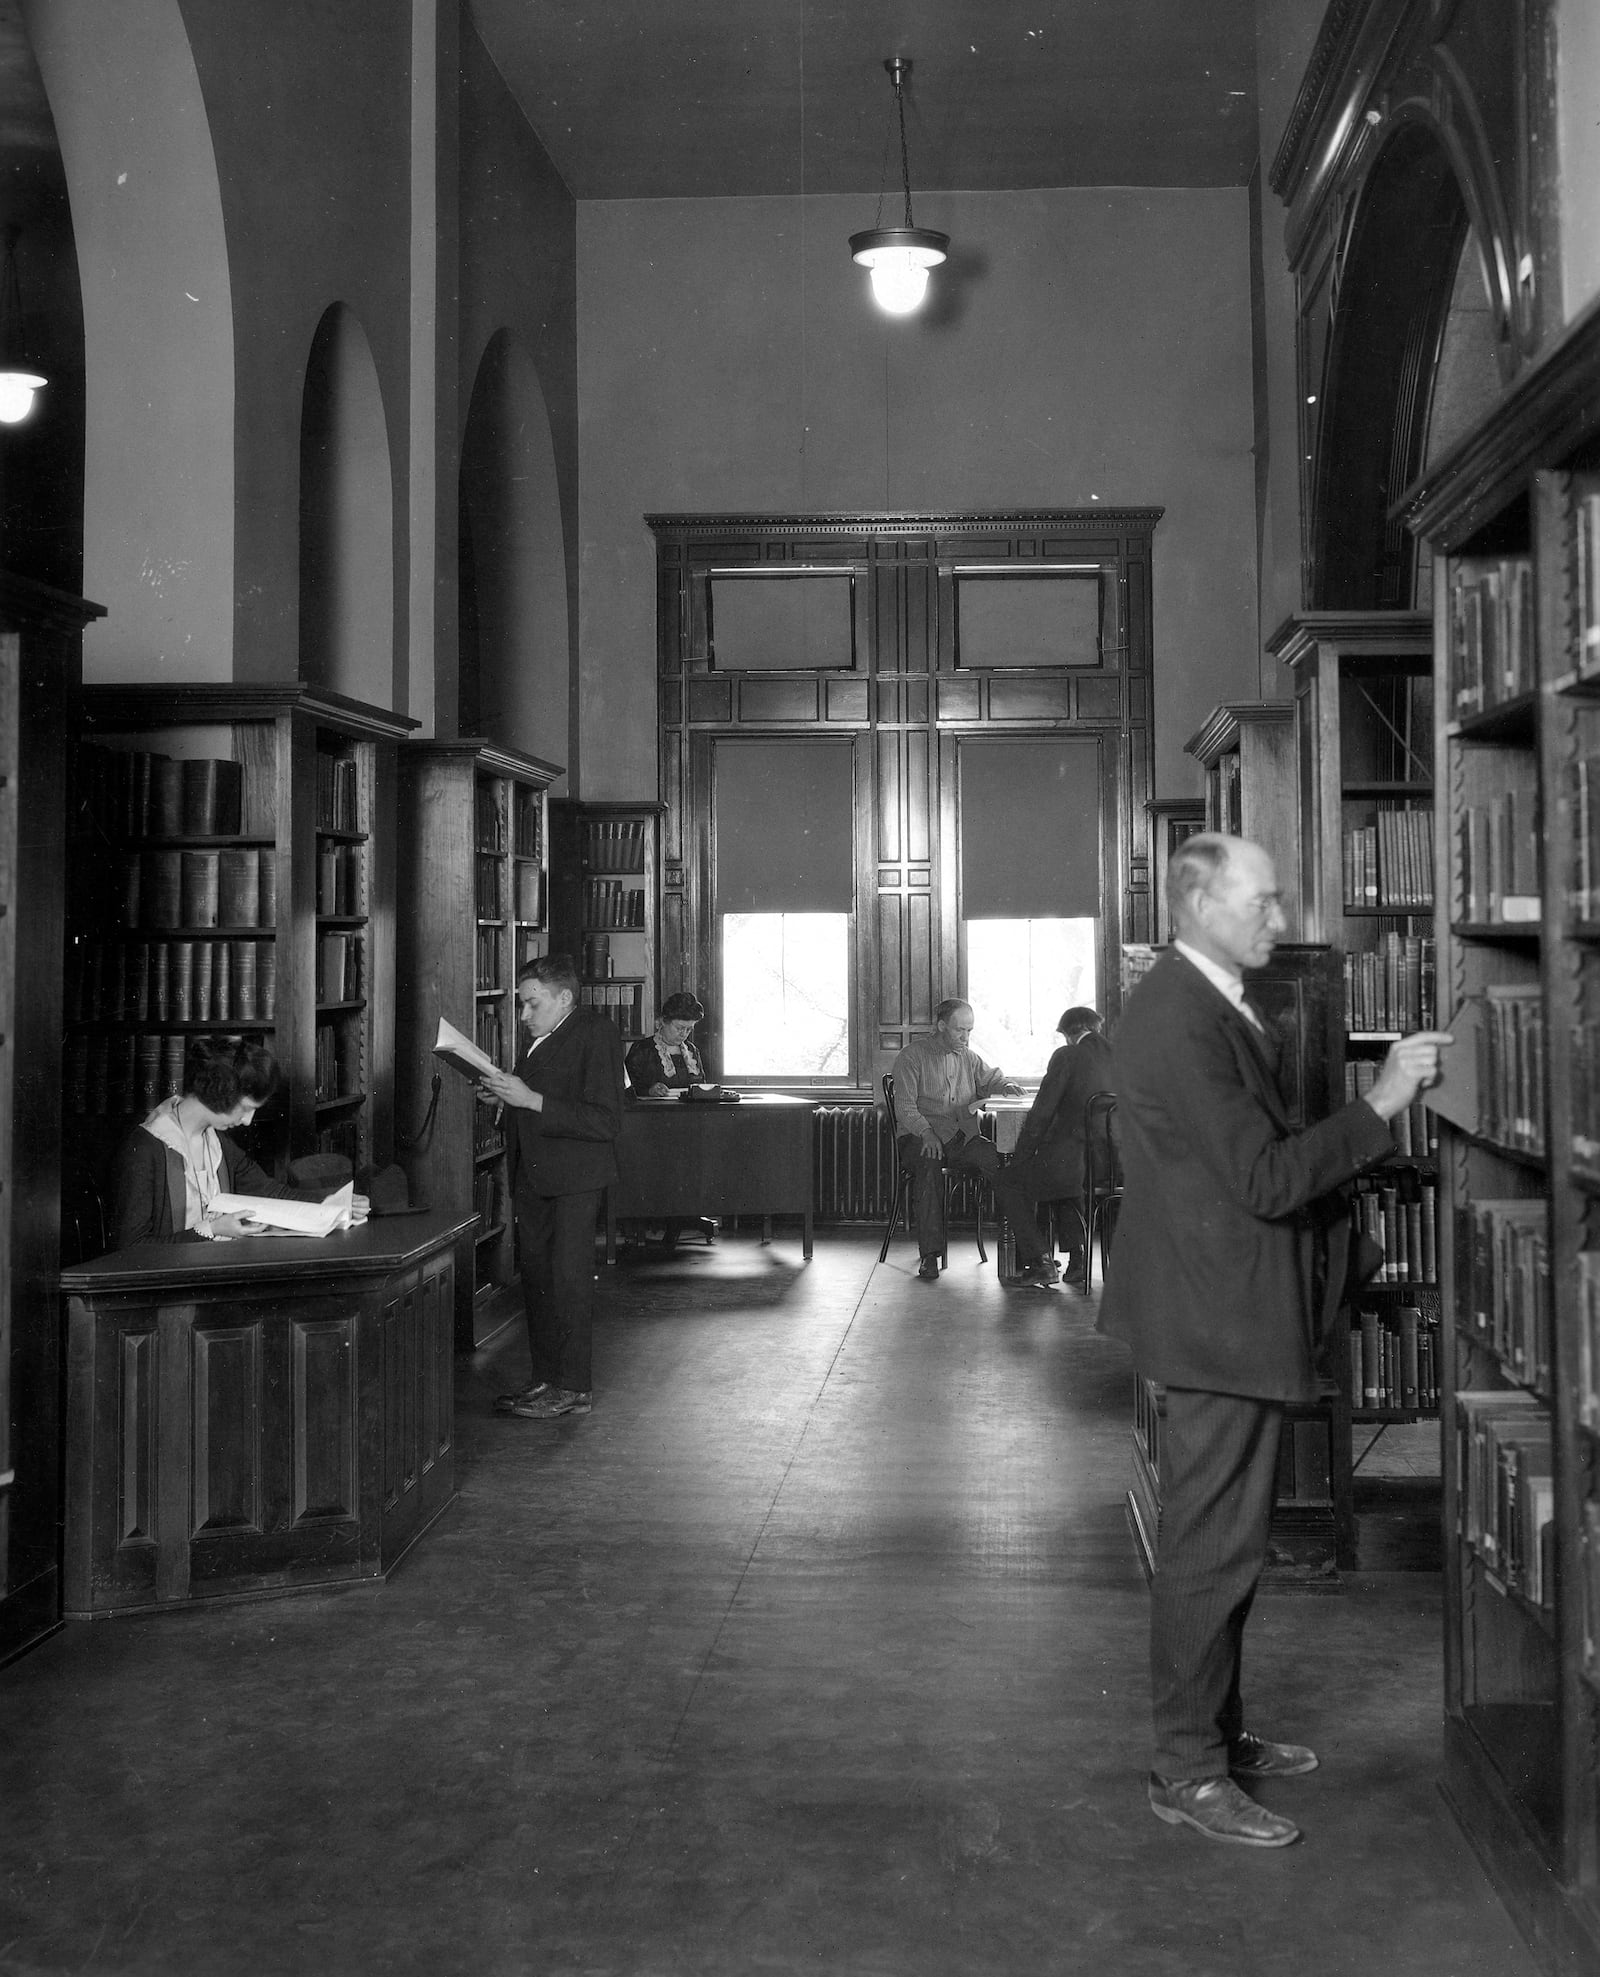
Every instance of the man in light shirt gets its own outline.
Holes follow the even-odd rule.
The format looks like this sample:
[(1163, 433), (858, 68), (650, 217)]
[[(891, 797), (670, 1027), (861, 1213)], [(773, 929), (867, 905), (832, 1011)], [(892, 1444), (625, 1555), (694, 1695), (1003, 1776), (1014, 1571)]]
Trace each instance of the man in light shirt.
[(968, 1046), (975, 1019), (970, 1003), (952, 998), (939, 1003), (934, 1033), (914, 1037), (897, 1056), (893, 1068), (900, 1161), (911, 1182), (920, 1256), (918, 1276), (927, 1282), (937, 1279), (945, 1243), (944, 1175), (947, 1168), (973, 1172), (990, 1185), (998, 1209), (1006, 1216), (1016, 1238), (1021, 1283), (1047, 1289), (1059, 1276), (1038, 1230), (1032, 1203), (1001, 1164), (992, 1144), (980, 1136), (978, 1116), (987, 1097), (1020, 1095), (1022, 1087), (985, 1062)]
[(1162, 1501), (1149, 1630), (1155, 1744), (1147, 1795), (1157, 1817), (1222, 1841), (1271, 1849), (1299, 1838), (1294, 1822), (1252, 1800), (1238, 1784), (1308, 1773), (1319, 1761), (1304, 1745), (1271, 1742), (1246, 1726), (1240, 1692), (1241, 1639), (1267, 1552), (1281, 1424), (1288, 1405), (1316, 1400), (1318, 1332), (1341, 1295), (1342, 1275), (1315, 1301), (1318, 1225), (1332, 1222), (1328, 1195), (1394, 1149), (1389, 1124), (1437, 1074), (1441, 1034), (1420, 1032), (1394, 1044), (1371, 1091), (1325, 1120), (1296, 1130), (1277, 1082), (1277, 1046), (1247, 996), (1243, 972), (1266, 965), (1286, 925), (1273, 862), (1260, 845), (1208, 832), (1187, 839), (1168, 867), (1175, 940), (1127, 1000), (1115, 1044), (1113, 1069), (1126, 1185), (1098, 1324), (1130, 1345), (1138, 1372), (1166, 1388), (1160, 1467)]

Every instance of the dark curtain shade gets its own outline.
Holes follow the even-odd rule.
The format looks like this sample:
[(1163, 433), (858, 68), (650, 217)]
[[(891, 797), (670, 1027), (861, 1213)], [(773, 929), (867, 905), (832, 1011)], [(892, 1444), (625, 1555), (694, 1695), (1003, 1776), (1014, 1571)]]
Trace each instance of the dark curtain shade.
[(778, 741), (719, 740), (714, 747), (716, 906), (718, 913), (849, 912), (853, 909), (853, 747), (848, 741), (799, 739)]
[(1047, 740), (962, 740), (959, 744), (961, 911), (963, 919), (1100, 918), (1100, 744), (1091, 738), (1053, 737)]
[(849, 570), (779, 574), (710, 573), (709, 628), (712, 664), (716, 670), (813, 670), (850, 669), (854, 664), (853, 576)]
[(1082, 572), (955, 574), (956, 662), (961, 668), (1094, 667), (1101, 666), (1102, 573), (1093, 568)]

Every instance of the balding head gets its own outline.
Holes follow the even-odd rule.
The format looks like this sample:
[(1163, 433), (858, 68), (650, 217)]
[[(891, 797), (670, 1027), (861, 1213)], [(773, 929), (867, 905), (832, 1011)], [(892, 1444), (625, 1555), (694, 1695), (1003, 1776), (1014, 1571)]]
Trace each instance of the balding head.
[(1233, 973), (1265, 965), (1286, 926), (1273, 860), (1260, 845), (1239, 837), (1218, 833), (1201, 833), (1190, 837), (1174, 852), (1168, 868), (1168, 892), (1176, 937)]

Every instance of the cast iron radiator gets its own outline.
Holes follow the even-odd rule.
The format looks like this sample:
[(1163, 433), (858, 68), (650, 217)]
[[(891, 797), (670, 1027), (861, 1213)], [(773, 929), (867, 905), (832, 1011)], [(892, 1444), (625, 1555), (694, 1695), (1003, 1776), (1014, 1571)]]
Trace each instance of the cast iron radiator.
[[(813, 1206), (819, 1222), (886, 1222), (894, 1198), (896, 1153), (883, 1110), (868, 1103), (815, 1108)], [(972, 1183), (965, 1182), (951, 1194), (951, 1219), (973, 1220), (974, 1211)]]

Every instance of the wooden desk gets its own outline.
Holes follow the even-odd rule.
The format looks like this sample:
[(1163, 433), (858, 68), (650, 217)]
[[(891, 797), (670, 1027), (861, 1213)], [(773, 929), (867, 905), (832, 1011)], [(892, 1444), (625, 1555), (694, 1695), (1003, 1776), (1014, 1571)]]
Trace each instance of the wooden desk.
[(475, 1217), (436, 1212), (383, 1218), (321, 1241), (284, 1237), (128, 1248), (62, 1273), (67, 1308), (65, 1611), (78, 1618), (381, 1579), (452, 1498), (455, 1272), (468, 1268)]
[(803, 1218), (803, 1255), (809, 1260), (813, 1249), (813, 1099), (757, 1093), (730, 1105), (690, 1104), (675, 1100), (628, 1100), (618, 1145), (619, 1179), (608, 1192), (606, 1210), (606, 1260), (615, 1260), (617, 1222), (623, 1218), (652, 1219), (762, 1214), (765, 1240), (770, 1240), (773, 1213), (795, 1213)]

